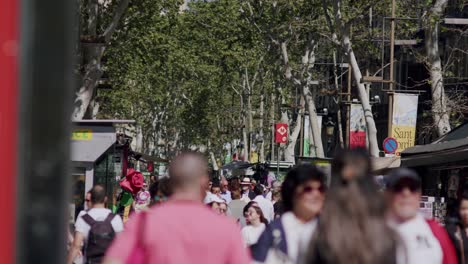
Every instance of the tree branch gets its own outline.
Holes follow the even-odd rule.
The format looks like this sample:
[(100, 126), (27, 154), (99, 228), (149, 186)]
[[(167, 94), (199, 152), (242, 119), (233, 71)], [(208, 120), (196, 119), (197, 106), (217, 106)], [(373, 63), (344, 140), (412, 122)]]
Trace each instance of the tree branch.
[(119, 22), (126, 10), (129, 4), (130, 0), (121, 0), (114, 13), (114, 15), (112, 21), (102, 35), (106, 42), (108, 42), (115, 31), (117, 27)]

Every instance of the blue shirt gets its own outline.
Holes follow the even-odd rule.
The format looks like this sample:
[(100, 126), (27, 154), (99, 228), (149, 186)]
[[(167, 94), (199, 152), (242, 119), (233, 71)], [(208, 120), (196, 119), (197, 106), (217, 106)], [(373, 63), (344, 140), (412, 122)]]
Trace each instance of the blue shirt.
[(232, 201), (231, 194), (232, 193), (228, 190), (225, 190), (227, 191), (223, 193), (222, 191), (220, 194), (220, 195), (226, 202), (228, 204)]

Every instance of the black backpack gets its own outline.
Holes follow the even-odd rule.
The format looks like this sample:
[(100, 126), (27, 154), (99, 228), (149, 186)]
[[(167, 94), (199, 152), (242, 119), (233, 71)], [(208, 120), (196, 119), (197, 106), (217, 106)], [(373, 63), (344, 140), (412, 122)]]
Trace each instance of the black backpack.
[(111, 222), (115, 216), (114, 214), (110, 213), (109, 214), (104, 221), (95, 221), (88, 213), (82, 216), (83, 220), (91, 227), (88, 237), (86, 251), (86, 264), (101, 263), (106, 251), (110, 245), (115, 236), (115, 232), (112, 226)]

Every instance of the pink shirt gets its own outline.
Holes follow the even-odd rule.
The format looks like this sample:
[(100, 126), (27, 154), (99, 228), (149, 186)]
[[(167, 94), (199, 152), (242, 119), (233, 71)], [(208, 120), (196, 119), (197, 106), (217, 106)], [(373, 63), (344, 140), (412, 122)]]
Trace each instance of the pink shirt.
[[(237, 264), (250, 263), (250, 255), (243, 245), (240, 231), (234, 221), (227, 217), (218, 215), (213, 212), (203, 204), (189, 201), (177, 201), (173, 200), (152, 208), (146, 215), (143, 237), (143, 241), (146, 251), (147, 263), (181, 264), (188, 263), (215, 264)], [(125, 263), (132, 263), (128, 259), (136, 245), (141, 214), (139, 214), (129, 220), (123, 232), (119, 234), (107, 253), (109, 257), (121, 260)]]

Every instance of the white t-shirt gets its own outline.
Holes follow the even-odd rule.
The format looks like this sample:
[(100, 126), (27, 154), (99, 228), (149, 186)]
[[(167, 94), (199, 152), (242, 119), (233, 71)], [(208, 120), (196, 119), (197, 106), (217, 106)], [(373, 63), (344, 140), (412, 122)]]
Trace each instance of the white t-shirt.
[(282, 215), (281, 220), (285, 233), (288, 250), (288, 256), (294, 261), (298, 263), (302, 263), (302, 258), (304, 257), (309, 245), (312, 236), (316, 228), (317, 224), (317, 219), (314, 219), (308, 222), (304, 223), (299, 220), (292, 212), (287, 212)]
[[(75, 225), (75, 231), (82, 233), (84, 237), (85, 241), (87, 240), (91, 227), (86, 223), (82, 217), (83, 215), (88, 214), (96, 221), (104, 221), (111, 211), (112, 210), (110, 210), (106, 208), (92, 208), (94, 209), (90, 209), (87, 213), (86, 211), (81, 211), (78, 216)], [(118, 215), (116, 215), (111, 222), (111, 224), (113, 228), (115, 233), (119, 233), (119, 232), (123, 231), (123, 223), (121, 217)]]
[(274, 218), (274, 208), (272, 202), (260, 195), (257, 195), (253, 201), (257, 202), (264, 215), (264, 216), (268, 221), (269, 224)]
[[(422, 264), (441, 264), (443, 260), (443, 253), (439, 242), (432, 232), (429, 225), (426, 221), (423, 216), (419, 215), (413, 219), (403, 223), (399, 224), (392, 222), (388, 223), (398, 232), (406, 248), (403, 251), (399, 249), (398, 256), (399, 263)], [(407, 261), (404, 261), (406, 256)]]
[(251, 225), (248, 225), (242, 228), (242, 231), (241, 231), (243, 239), (247, 247), (251, 245), (256, 244), (260, 236), (265, 229), (266, 228), (265, 224), (261, 223), (262, 224), (256, 227), (255, 227)]

